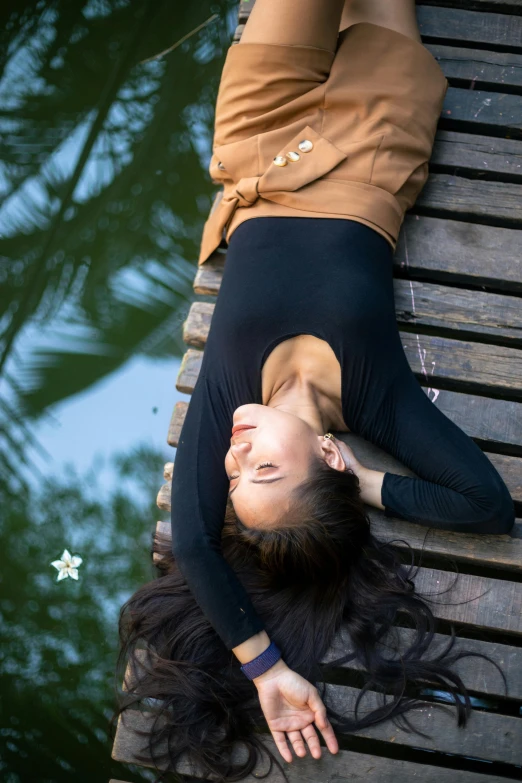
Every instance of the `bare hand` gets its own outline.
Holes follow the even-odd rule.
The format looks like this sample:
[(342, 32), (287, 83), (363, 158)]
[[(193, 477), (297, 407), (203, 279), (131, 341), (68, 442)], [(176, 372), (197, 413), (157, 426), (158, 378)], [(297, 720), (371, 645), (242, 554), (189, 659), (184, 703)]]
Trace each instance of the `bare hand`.
[(354, 453), (348, 445), (342, 441), (335, 438), (334, 441), (340, 452), (346, 467), (346, 470), (352, 470), (357, 476), (359, 471), (363, 467), (360, 462), (356, 458)]
[(305, 679), (292, 670), (281, 660), (264, 674), (254, 680), (257, 687), (260, 703), (266, 720), (280, 754), (286, 762), (291, 762), (293, 757), (287, 743), (287, 736), (297, 756), (302, 757), (306, 756), (305, 739), (312, 757), (318, 759), (322, 756), (318, 737), (313, 724), (320, 730), (330, 752), (336, 754), (339, 749), (333, 729), (326, 715), (326, 710), (319, 696), (318, 690)]

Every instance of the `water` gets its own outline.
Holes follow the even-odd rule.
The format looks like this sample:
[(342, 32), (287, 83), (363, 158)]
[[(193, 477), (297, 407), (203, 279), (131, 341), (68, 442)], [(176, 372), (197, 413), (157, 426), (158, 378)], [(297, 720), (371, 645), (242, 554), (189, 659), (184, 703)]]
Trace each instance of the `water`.
[[(171, 409), (179, 398), (173, 386), (182, 353), (181, 326), (192, 300), (192, 284), (201, 231), (215, 189), (208, 176), (214, 104), (221, 70), (236, 20), (237, 4), (228, 0), (191, 4), (160, 0), (56, 0), (52, 3), (20, 1), (0, 11), (0, 150), (0, 205), (1, 465), (0, 681), (2, 697), (0, 731), (0, 779), (6, 783), (41, 783), (152, 779), (149, 771), (112, 762), (108, 724), (114, 705), (112, 692), (119, 608), (140, 584), (152, 578), (149, 549), (154, 522), (162, 516), (153, 503), (162, 479), (162, 464), (174, 454), (165, 441)], [(51, 565), (65, 550), (82, 558), (77, 577), (57, 581), (58, 570)], [(202, 24), (202, 28), (169, 53), (150, 60)]]

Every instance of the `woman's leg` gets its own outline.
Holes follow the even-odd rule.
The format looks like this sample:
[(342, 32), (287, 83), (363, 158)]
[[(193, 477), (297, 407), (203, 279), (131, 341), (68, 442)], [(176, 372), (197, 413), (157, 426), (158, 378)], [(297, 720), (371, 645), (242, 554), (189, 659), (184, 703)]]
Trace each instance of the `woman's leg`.
[(346, 0), (340, 23), (340, 31), (354, 24), (361, 22), (367, 22), (389, 28), (421, 42), (420, 34), (418, 29), (415, 10), (415, 0)]
[[(238, 44), (255, 43), (310, 46), (335, 52), (342, 14), (345, 0), (256, 0)], [(396, 3), (400, 0), (382, 0), (383, 4), (387, 2)], [(346, 0), (346, 5), (350, 4), (352, 0)]]

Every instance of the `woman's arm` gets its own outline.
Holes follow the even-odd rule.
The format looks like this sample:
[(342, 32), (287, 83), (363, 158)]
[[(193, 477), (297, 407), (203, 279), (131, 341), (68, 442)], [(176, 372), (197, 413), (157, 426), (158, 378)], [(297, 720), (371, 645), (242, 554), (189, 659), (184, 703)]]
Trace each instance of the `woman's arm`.
[[(173, 474), (171, 511), (172, 533), (172, 549), (179, 568), (202, 611), (228, 648), (232, 650), (241, 663), (248, 663), (266, 650), (270, 644), (270, 639), (241, 582), (221, 553), (221, 538), (229, 484), (224, 466), (233, 411), (223, 398), (219, 388), (200, 375), (192, 396), (180, 437)], [(321, 751), (315, 725), (322, 734), (330, 752), (338, 752), (338, 744), (317, 689), (280, 660), (253, 680), (258, 692), (260, 704), (276, 745), (285, 761), (292, 762), (292, 754), (287, 743), (288, 739), (297, 756), (306, 756), (306, 744), (313, 758), (320, 758)]]
[(178, 444), (173, 473), (171, 509), (172, 550), (179, 568), (201, 609), (228, 649), (234, 649), (263, 630), (263, 624), (256, 612), (241, 582), (222, 554), (221, 542), (229, 485), (223, 462), (228, 448), (227, 436), (231, 429), (232, 414), (218, 387), (200, 375), (191, 399)]
[[(508, 490), (499, 473), (474, 441), (436, 407), (427, 397), (410, 368), (404, 370), (393, 380), (381, 405), (361, 434), (394, 456), (416, 473), (417, 478), (363, 469), (361, 479), (372, 505), (383, 508), (387, 516), (394, 516), (427, 526), (460, 532), (501, 534), (509, 532), (515, 521), (514, 505)], [(379, 484), (382, 494), (378, 498)]]

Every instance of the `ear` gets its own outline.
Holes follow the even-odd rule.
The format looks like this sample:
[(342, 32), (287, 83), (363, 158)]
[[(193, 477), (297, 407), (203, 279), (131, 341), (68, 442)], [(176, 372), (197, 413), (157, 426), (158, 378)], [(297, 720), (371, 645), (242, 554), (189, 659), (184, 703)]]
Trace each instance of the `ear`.
[(326, 439), (321, 436), (320, 439), (320, 445), (322, 457), (329, 467), (342, 472), (346, 470), (346, 465), (336, 442), (330, 439)]

